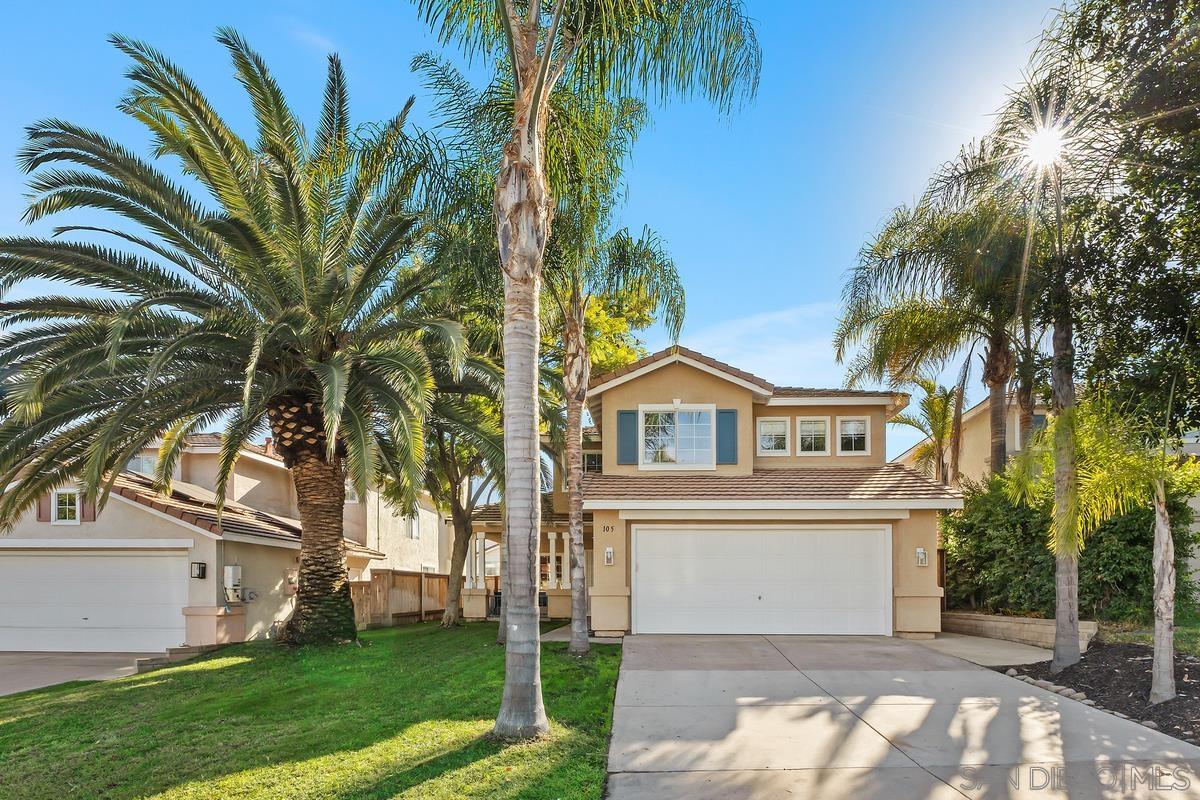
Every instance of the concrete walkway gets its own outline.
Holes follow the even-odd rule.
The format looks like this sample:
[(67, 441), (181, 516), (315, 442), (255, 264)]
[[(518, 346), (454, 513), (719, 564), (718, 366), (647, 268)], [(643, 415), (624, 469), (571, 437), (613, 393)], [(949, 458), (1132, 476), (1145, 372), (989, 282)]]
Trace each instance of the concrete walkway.
[(21, 692), (75, 680), (103, 680), (135, 674), (135, 662), (137, 658), (153, 655), (161, 656), (161, 653), (69, 653), (47, 652), (0, 652), (0, 696)]
[(944, 654), (954, 656), (982, 666), (1005, 666), (1036, 663), (1051, 660), (1053, 655), (1051, 650), (1020, 643), (955, 633), (938, 633), (933, 640), (919, 640), (917, 644)]
[[(626, 636), (617, 692), (608, 767), (610, 800), (734, 800), (800, 798), (819, 800), (914, 800), (918, 798), (1200, 798), (1200, 748), (913, 642), (883, 637), (707, 636)], [(1151, 779), (1151, 767), (1177, 771)]]

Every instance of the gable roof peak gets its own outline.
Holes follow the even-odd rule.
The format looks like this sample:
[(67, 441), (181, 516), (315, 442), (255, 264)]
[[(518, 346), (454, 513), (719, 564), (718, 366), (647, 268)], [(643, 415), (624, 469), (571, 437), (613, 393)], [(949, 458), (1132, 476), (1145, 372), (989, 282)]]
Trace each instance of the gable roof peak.
[(675, 344), (656, 352), (618, 369), (593, 377), (589, 384), (589, 392), (595, 394), (646, 372), (674, 363), (684, 363), (742, 385), (760, 394), (769, 395), (776, 389), (773, 384), (760, 377), (681, 345)]

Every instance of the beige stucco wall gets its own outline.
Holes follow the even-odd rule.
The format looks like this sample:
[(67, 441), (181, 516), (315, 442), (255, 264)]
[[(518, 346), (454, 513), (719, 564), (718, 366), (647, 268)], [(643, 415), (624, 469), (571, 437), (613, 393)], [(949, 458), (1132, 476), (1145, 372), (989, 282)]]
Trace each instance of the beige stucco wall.
[[(759, 404), (754, 406), (754, 424), (752, 428), (753, 463), (755, 468), (837, 467), (856, 467), (879, 466), (886, 461), (885, 407), (881, 405), (776, 406)], [(798, 455), (797, 417), (820, 417), (828, 419), (830, 456)], [(784, 418), (788, 420), (790, 456), (757, 455), (757, 422), (758, 418)], [(869, 453), (864, 455), (854, 454), (839, 455), (837, 451), (838, 417), (865, 417), (869, 419)]]
[(600, 396), (603, 437), (603, 467), (605, 474), (640, 475), (638, 465), (618, 465), (617, 460), (617, 412), (621, 410), (637, 410), (640, 404), (671, 404), (676, 398), (683, 404), (713, 404), (718, 409), (736, 409), (738, 413), (738, 463), (734, 465), (718, 465), (715, 470), (671, 470), (666, 474), (750, 474), (753, 468), (752, 394), (749, 390), (686, 364), (673, 363), (607, 390)]
[(272, 635), (274, 623), (282, 623), (291, 615), (295, 600), (288, 581), (288, 572), (298, 568), (299, 548), (268, 546), (231, 541), (224, 543), (223, 565), (241, 565), (245, 618), (245, 636), (247, 640), (267, 638)]
[[(928, 635), (940, 630), (940, 606), (941, 590), (937, 585), (936, 567), (937, 511), (913, 510), (907, 519), (872, 519), (869, 515), (858, 519), (839, 518), (826, 520), (830, 525), (875, 524), (892, 526), (894, 625), (894, 634)], [(591, 595), (592, 626), (600, 635), (628, 632), (630, 624), (631, 550), (631, 529), (639, 520), (621, 520), (618, 511), (594, 511), (593, 544), (594, 555)], [(730, 525), (781, 524), (784, 520), (706, 520), (692, 519), (675, 521), (656, 519), (645, 524), (664, 525)], [(925, 547), (929, 566), (917, 567), (916, 562), (916, 547)], [(607, 547), (613, 547), (614, 562), (610, 567), (604, 564), (603, 554)], [(822, 519), (795, 520), (797, 526), (823, 525)]]
[(387, 554), (386, 559), (370, 561), (370, 568), (364, 571), (362, 578), (367, 579), (371, 569), (383, 568), (414, 571), (425, 569), (440, 572), (448, 571), (448, 547), (441, 542), (447, 532), (441, 516), (428, 496), (422, 496), (417, 509), (420, 538), (411, 539), (408, 532), (408, 519), (406, 515), (394, 514), (390, 505), (381, 501), (379, 494), (371, 491), (362, 505), (365, 517), (365, 545)]
[[(991, 443), (990, 416), (988, 408), (984, 406), (969, 416), (964, 415), (959, 468), (961, 477), (976, 481), (986, 477), (990, 469), (990, 451)], [(1006, 444), (1009, 454), (1019, 450), (1019, 407), (1014, 403), (1009, 405), (1006, 422)], [(911, 468), (917, 469), (911, 449), (895, 461)], [(1046, 414), (1046, 409), (1040, 405), (1034, 409), (1036, 414)]]

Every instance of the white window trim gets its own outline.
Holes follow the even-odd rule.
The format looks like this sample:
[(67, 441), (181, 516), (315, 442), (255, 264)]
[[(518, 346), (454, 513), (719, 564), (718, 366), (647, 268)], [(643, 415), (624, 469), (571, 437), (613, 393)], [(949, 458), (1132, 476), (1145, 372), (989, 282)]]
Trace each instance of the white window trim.
[[(581, 460), (582, 460), (583, 474), (603, 474), (603, 453), (599, 450), (595, 450), (593, 451), (583, 451)], [(590, 472), (587, 468), (587, 457), (590, 455), (600, 457), (600, 469), (595, 471)]]
[(357, 505), (361, 503), (361, 498), (358, 493), (357, 489), (352, 479), (346, 477), (345, 482), (345, 493), (346, 491), (344, 502), (347, 505)]
[[(64, 488), (51, 491), (50, 521), (52, 525), (71, 526), (76, 526), (80, 524), (82, 515), (83, 505), (81, 494), (77, 488)], [(75, 504), (76, 512), (74, 520), (61, 520), (57, 518), (58, 506), (58, 496), (66, 494), (70, 494), (75, 496)]]
[[(830, 456), (832, 453), (831, 446), (832, 432), (831, 420), (829, 416), (796, 416), (796, 457), (815, 457)], [(819, 421), (824, 423), (826, 435), (825, 438), (825, 447), (823, 451), (803, 451), (801, 448), (801, 433), (800, 424), (803, 422), (812, 422)]]
[(413, 541), (419, 541), (421, 538), (419, 512), (414, 510), (413, 514), (406, 518), (406, 529), (407, 538)]
[[(757, 417), (755, 431), (756, 455), (763, 457), (783, 457), (790, 456), (792, 451), (791, 421), (789, 417)], [(761, 446), (762, 433), (761, 426), (765, 422), (784, 422), (785, 445), (782, 451), (763, 450)]]
[[(716, 455), (717, 416), (715, 404), (681, 404), (639, 404), (638, 409), (638, 468), (642, 471), (716, 471)], [(711, 421), (710, 464), (685, 464), (645, 463), (644, 430), (644, 417), (647, 412), (661, 412), (664, 411), (709, 411)]]
[[(872, 433), (870, 416), (856, 415), (849, 416), (838, 416), (836, 429), (837, 455), (846, 457), (865, 456), (871, 456), (871, 443)], [(841, 446), (841, 426), (844, 421), (858, 421), (860, 420), (865, 422), (865, 433), (866, 451), (859, 451), (843, 452)]]

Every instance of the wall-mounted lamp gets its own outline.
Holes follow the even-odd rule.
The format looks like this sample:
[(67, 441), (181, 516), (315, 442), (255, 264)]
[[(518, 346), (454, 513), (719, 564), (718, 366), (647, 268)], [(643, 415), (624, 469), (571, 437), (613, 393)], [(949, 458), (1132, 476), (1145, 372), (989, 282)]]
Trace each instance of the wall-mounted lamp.
[(604, 551), (604, 565), (609, 566), (614, 566), (614, 547), (606, 547)]
[(206, 562), (190, 562), (190, 577), (197, 579), (206, 579)]
[(916, 549), (916, 565), (919, 567), (926, 567), (929, 565), (928, 554), (927, 550), (921, 546)]

